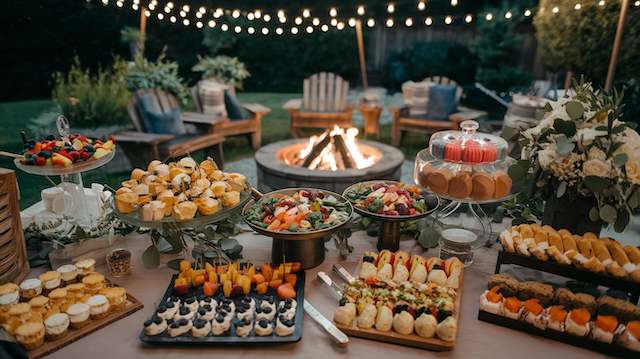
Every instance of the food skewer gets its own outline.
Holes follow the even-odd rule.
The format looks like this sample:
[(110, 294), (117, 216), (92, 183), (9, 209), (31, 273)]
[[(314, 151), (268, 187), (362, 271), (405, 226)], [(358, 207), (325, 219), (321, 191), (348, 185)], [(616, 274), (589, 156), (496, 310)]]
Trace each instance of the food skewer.
[(10, 152), (4, 151), (0, 151), (0, 156), (10, 157), (11, 158), (15, 158), (23, 160), (25, 158), (23, 155)]

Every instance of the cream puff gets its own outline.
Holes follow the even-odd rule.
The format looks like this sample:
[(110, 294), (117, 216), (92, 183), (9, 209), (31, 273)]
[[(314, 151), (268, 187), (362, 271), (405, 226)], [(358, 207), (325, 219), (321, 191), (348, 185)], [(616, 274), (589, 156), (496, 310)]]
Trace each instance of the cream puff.
[(193, 325), (191, 321), (191, 320), (186, 319), (182, 318), (184, 319), (175, 320), (168, 328), (168, 333), (171, 337), (175, 337), (188, 333), (191, 329)]
[(268, 336), (272, 334), (273, 332), (273, 327), (271, 321), (268, 320), (263, 318), (258, 320), (255, 326), (255, 331), (256, 335), (261, 336)]
[(146, 335), (153, 336), (161, 334), (166, 330), (167, 330), (168, 326), (167, 322), (162, 318), (158, 316), (153, 316), (152, 318), (144, 322), (144, 330)]
[(253, 329), (253, 321), (250, 319), (246, 318), (244, 319), (240, 319), (236, 324), (236, 335), (239, 337), (246, 337), (250, 334), (252, 329)]

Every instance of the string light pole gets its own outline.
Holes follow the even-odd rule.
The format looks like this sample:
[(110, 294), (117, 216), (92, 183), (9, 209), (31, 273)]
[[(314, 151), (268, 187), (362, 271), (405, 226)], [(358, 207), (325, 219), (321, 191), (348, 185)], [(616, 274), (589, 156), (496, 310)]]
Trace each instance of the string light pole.
[(365, 91), (368, 87), (368, 81), (366, 68), (365, 51), (363, 42), (363, 38), (362, 23), (360, 19), (357, 19), (355, 26), (356, 32), (357, 42), (359, 57), (359, 62), (360, 66), (363, 88)]
[(146, 11), (147, 11), (145, 6), (140, 7), (140, 26), (138, 44), (138, 52), (142, 58), (143, 57), (144, 57), (145, 38), (146, 34), (145, 35), (146, 29)]
[(619, 20), (617, 26), (615, 37), (606, 80), (605, 85), (605, 91), (610, 91), (612, 87), (615, 75), (620, 47), (627, 15), (627, 11), (629, 7), (629, 0), (622, 0), (621, 5), (621, 10)]

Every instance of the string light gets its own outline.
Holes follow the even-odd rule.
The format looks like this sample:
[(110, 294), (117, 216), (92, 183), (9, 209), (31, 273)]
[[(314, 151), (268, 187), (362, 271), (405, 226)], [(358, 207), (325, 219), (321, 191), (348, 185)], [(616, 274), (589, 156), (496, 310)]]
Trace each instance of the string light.
[(338, 24), (338, 20), (336, 18), (332, 18), (330, 22), (331, 26), (337, 26)]
[(204, 13), (206, 12), (206, 8), (203, 6), (201, 6), (198, 11), (199, 12)]
[(123, 6), (123, 2), (121, 1), (117, 1), (116, 4), (116, 6), (121, 7)]
[(389, 3), (391, 4), (388, 4), (387, 8), (387, 12), (390, 13), (394, 13), (395, 11), (395, 7), (393, 3)]
[(166, 6), (167, 7), (170, 9), (173, 9), (174, 7), (174, 3), (170, 1), (170, 2), (167, 3)]
[(284, 17), (279, 17), (279, 22), (281, 23), (285, 23), (286, 21), (286, 17), (282, 16)]
[(467, 23), (471, 23), (473, 19), (472, 15), (468, 14), (467, 16), (466, 14), (465, 21)]
[(291, 29), (291, 33), (295, 35), (296, 34), (298, 34), (298, 28), (296, 27), (292, 27)]
[(254, 20), (254, 14), (250, 12), (250, 13), (247, 14), (247, 19), (251, 21)]
[(425, 10), (426, 6), (426, 5), (425, 1), (419, 1), (417, 6), (420, 11), (421, 11)]
[(183, 25), (186, 26), (188, 26), (190, 22), (188, 19), (184, 19), (183, 21)]
[(339, 30), (343, 30), (345, 26), (344, 22), (338, 22), (337, 26), (335, 27)]
[(296, 25), (298, 25), (302, 24), (302, 20), (303, 21), (301, 17), (297, 16), (299, 17), (296, 17), (294, 22), (295, 22)]
[(214, 18), (218, 18), (222, 16), (224, 12), (223, 13), (222, 9), (217, 9), (214, 13)]
[(314, 28), (311, 26), (307, 26), (306, 28), (306, 32), (310, 34), (314, 31)]
[(226, 24), (222, 24), (221, 26), (221, 30), (226, 32), (228, 29), (228, 25)]
[(145, 15), (147, 18), (151, 16), (151, 12), (149, 10), (145, 10)]
[(254, 13), (255, 18), (260, 19), (262, 16), (262, 14), (260, 10), (258, 9), (259, 10), (255, 10)]
[(271, 16), (269, 14), (265, 14), (263, 17), (263, 19), (265, 22), (269, 22), (271, 20)]
[[(149, 10), (153, 11), (154, 9), (155, 11), (155, 5), (152, 3), (151, 2), (148, 6)], [(103, 2), (104, 4), (104, 1)]]
[(486, 14), (486, 17), (485, 17), (487, 21), (492, 21), (493, 17), (494, 16), (490, 13)]
[(199, 21), (196, 23), (196, 27), (198, 28), (202, 28), (203, 27), (203, 23)]
[(315, 26), (317, 26), (321, 23), (320, 22), (319, 18), (315, 18), (312, 20), (312, 24)]
[(283, 33), (283, 29), (281, 27), (277, 27), (275, 31), (277, 35), (282, 35)]
[(413, 24), (413, 20), (411, 18), (407, 18), (405, 21), (405, 25), (408, 27), (411, 27)]
[(328, 25), (324, 24), (321, 26), (321, 30), (324, 32), (327, 32), (329, 29)]
[(374, 27), (375, 25), (375, 20), (373, 18), (369, 18), (371, 19), (368, 19), (367, 24), (368, 27)]
[(357, 7), (357, 14), (361, 16), (365, 14), (365, 7), (361, 5)]
[(186, 17), (186, 15), (187, 15), (185, 11), (181, 10), (179, 14), (180, 14), (181, 17)]
[(132, 9), (137, 11), (138, 9), (138, 5), (134, 3), (133, 5), (132, 3)]
[(433, 22), (432, 18), (431, 17), (427, 17), (425, 20), (425, 25), (427, 26), (431, 26)]
[(308, 9), (304, 9), (302, 13), (302, 15), (305, 19), (306, 18), (310, 17), (310, 10)]
[(249, 34), (253, 34), (255, 31), (256, 30), (252, 27), (248, 27), (247, 31)]
[(337, 15), (337, 9), (335, 8), (331, 8), (329, 12), (329, 15), (332, 17), (336, 17)]
[(170, 8), (166, 6), (165, 5), (164, 11), (165, 13), (169, 13), (171, 12), (171, 8)]
[(602, 7), (603, 6), (607, 3), (603, 0), (600, 0), (598, 4), (598, 5)]
[(581, 5), (580, 3), (576, 3), (574, 7), (575, 10), (579, 10), (581, 9)]
[(176, 18), (175, 16), (171, 16), (170, 18), (170, 22), (173, 23), (175, 23), (177, 19)]
[(505, 12), (505, 17), (506, 19), (510, 19), (512, 18), (512, 14), (509, 10), (506, 14)]
[(234, 31), (237, 33), (240, 33), (242, 30), (241, 26), (238, 26), (238, 25), (234, 27)]
[(553, 14), (557, 14), (559, 11), (559, 7), (555, 6), (552, 10)]
[(269, 33), (269, 29), (265, 27), (263, 27), (261, 31), (263, 35), (267, 35)]
[(451, 0), (451, 6), (457, 6), (458, 4), (458, 0)]
[(446, 16), (444, 20), (444, 21), (446, 25), (450, 25), (451, 24), (453, 20), (451, 16)]
[(532, 13), (531, 10), (527, 9), (526, 11), (525, 9), (524, 16), (527, 17), (531, 16)]
[(209, 20), (208, 25), (210, 28), (214, 28), (216, 24), (217, 23), (213, 20)]
[(241, 13), (238, 9), (234, 9), (236, 10), (233, 10), (232, 15), (233, 18), (238, 18), (241, 14)]
[(162, 20), (164, 17), (163, 12), (162, 14), (161, 12), (157, 14), (157, 18), (160, 20)]
[(640, 0), (636, 1), (635, 0), (634, 6), (639, 7), (640, 7)]
[(197, 12), (196, 15), (197, 18), (202, 18), (203, 15), (201, 14), (203, 13)]
[(284, 10), (281, 10), (281, 9), (277, 11), (277, 17), (281, 18), (285, 18), (285, 14)]
[(351, 27), (355, 27), (356, 23), (356, 20), (354, 18), (350, 18), (348, 21), (348, 25)]
[(388, 18), (386, 21), (386, 26), (389, 27), (393, 27), (394, 23), (393, 19), (392, 18)]

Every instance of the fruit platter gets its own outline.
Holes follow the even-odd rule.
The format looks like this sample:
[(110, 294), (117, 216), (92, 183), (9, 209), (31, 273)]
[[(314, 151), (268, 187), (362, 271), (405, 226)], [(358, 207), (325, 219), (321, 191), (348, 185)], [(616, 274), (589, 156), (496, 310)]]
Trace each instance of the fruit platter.
[(199, 163), (190, 157), (184, 157), (175, 162), (166, 163), (156, 160), (150, 162), (146, 169), (135, 168), (128, 179), (122, 182), (120, 188), (116, 190), (114, 202), (115, 211), (121, 219), (133, 225), (149, 228), (162, 228), (162, 224), (173, 223), (180, 227), (202, 225), (218, 222), (227, 218), (251, 198), (251, 191), (244, 175), (237, 173), (229, 173), (221, 171), (213, 160), (209, 158)]
[(63, 175), (84, 172), (97, 168), (109, 162), (115, 156), (115, 140), (112, 135), (106, 139), (93, 138), (78, 134), (72, 134), (66, 138), (50, 135), (40, 140), (29, 139), (24, 142), (24, 148), (19, 157), (14, 159), (14, 163), (20, 169), (30, 174), (43, 175)]
[(581, 347), (621, 357), (637, 357), (640, 350), (640, 307), (625, 300), (612, 297), (608, 295), (601, 295), (597, 289), (592, 293), (573, 291), (567, 288), (555, 288), (548, 284), (532, 281), (520, 282), (505, 274), (497, 274), (490, 277), (487, 288), (480, 297), (480, 310), (477, 318), (481, 320)]
[(216, 265), (206, 262), (202, 268), (194, 268), (189, 261), (181, 261), (179, 274), (174, 275), (168, 288), (151, 318), (144, 322), (139, 340), (149, 344), (200, 345), (286, 343), (299, 341), (302, 335), (304, 292), (304, 274), (300, 263), (284, 263), (276, 266), (268, 263), (257, 266), (251, 263), (236, 262)]
[(341, 292), (342, 296), (334, 314), (334, 321), (337, 327), (347, 334), (387, 342), (435, 350), (452, 350), (457, 334), (460, 309), (460, 286), (462, 282), (463, 264), (456, 257), (444, 260), (435, 257), (426, 258), (401, 251), (393, 252), (384, 250), (379, 253), (366, 252), (359, 265), (357, 278), (347, 283)]

